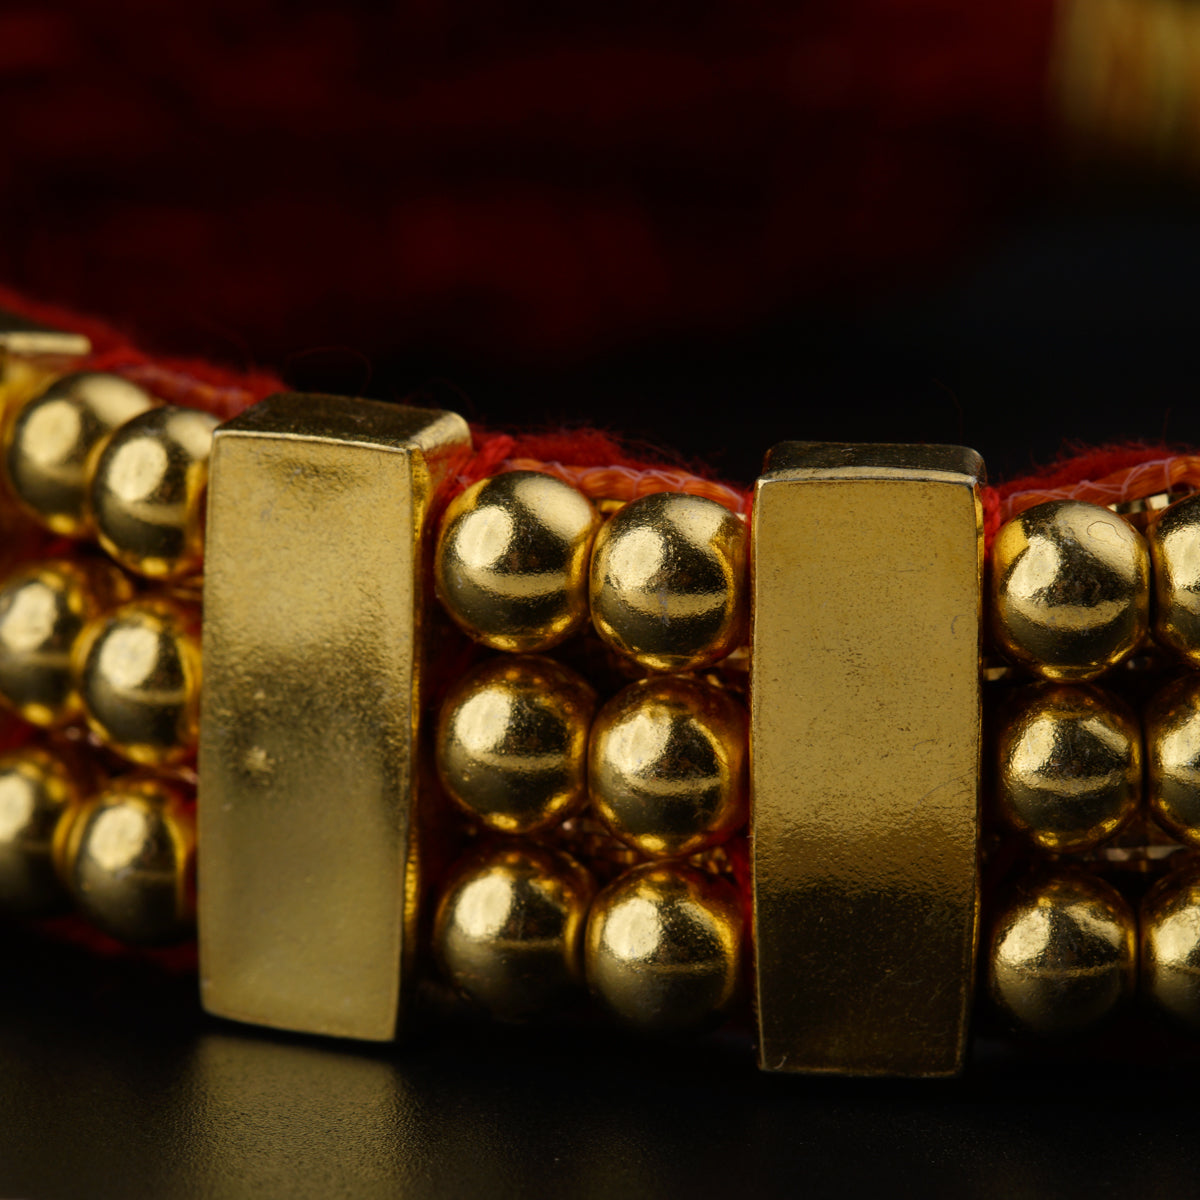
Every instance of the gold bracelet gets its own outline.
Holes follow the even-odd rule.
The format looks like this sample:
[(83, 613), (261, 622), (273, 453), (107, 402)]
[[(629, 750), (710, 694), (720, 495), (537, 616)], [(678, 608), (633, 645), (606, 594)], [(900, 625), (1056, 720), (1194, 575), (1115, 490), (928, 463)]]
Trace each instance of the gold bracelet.
[[(55, 913), (69, 903), (109, 936), (152, 945), (189, 936), (197, 903), (202, 1003), (214, 1014), (285, 1029), (377, 1040), (395, 1037), (429, 953), (449, 987), (500, 1017), (532, 1017), (576, 1002), (585, 989), (622, 1020), (650, 1031), (704, 1029), (738, 1011), (748, 993), (765, 1070), (944, 1076), (962, 1067), (980, 940), (991, 1001), (1013, 1028), (1039, 1034), (1078, 1032), (1112, 1015), (1137, 989), (1162, 1011), (1200, 1026), (1200, 883), (1188, 848), (1200, 844), (1200, 675), (1200, 604), (1200, 503), (1185, 486), (1107, 506), (1055, 498), (1012, 515), (995, 536), (985, 581), (981, 459), (963, 448), (786, 443), (772, 451), (752, 497), (682, 474), (649, 480), (511, 462), (474, 480), (468, 426), (454, 414), (331, 397), (276, 395), (227, 422), (162, 402), (120, 375), (69, 371), (71, 349), (9, 339), (4, 381), (4, 570), (0, 591), (0, 697), (14, 714), (0, 771), (0, 906), (15, 914)], [(981, 863), (992, 911), (980, 935)], [(1146, 891), (1139, 916), (1123, 893)]]

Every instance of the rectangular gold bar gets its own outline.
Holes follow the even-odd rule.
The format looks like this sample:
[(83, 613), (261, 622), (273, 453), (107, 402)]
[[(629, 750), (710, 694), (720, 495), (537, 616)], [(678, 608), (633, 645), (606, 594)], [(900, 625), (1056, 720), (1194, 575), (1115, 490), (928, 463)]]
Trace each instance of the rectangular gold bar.
[(439, 486), (470, 446), (467, 425), (454, 414), (332, 397), (277, 395), (222, 426), (216, 433), (210, 473), (204, 601), (198, 884), (201, 993), (205, 1008), (214, 1014), (285, 1029), (374, 1040), (394, 1037), (403, 1004), (401, 971), (415, 948), (416, 807), (421, 626), (427, 571), (428, 517)]
[(757, 486), (752, 553), (751, 767), (753, 888), (760, 1065), (766, 1070), (928, 1076), (961, 1070), (973, 983), (978, 904), (977, 842), (980, 739), (979, 653), (982, 567), (981, 459), (966, 448), (786, 443), (772, 451)]

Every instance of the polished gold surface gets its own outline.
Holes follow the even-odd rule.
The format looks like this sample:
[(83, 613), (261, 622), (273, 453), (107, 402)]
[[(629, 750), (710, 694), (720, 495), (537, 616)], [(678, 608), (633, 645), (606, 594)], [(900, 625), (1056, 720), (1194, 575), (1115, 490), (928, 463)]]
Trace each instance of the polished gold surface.
[(585, 958), (587, 981), (594, 994), (614, 1013), (630, 1026), (653, 1032), (694, 1032), (715, 1026), (738, 999), (742, 974), (743, 914), (736, 892), (728, 881), (673, 864), (648, 864), (635, 868), (613, 881), (595, 898), (587, 924)]
[(988, 985), (992, 1000), (1006, 1021), (1021, 1032), (1043, 1035), (1066, 1035), (1089, 1030), (1111, 1015), (1133, 990), (1136, 962), (1136, 919), (1128, 904), (1112, 886), (1082, 871), (1064, 868), (1035, 876), (1018, 886), (997, 917), (988, 948)]
[(973, 452), (953, 447), (857, 446), (790, 443), (773, 450), (757, 486), (752, 557), (753, 625), (751, 659), (751, 824), (760, 1064), (768, 1070), (910, 1075), (952, 1074), (962, 1065), (977, 925), (977, 798), (980, 745), (979, 646), (982, 529), (978, 489), (983, 465)]
[(128, 598), (132, 590), (126, 578), (114, 568), (98, 561), (57, 559), (24, 564), (0, 583), (0, 698), (31, 723), (41, 726), (57, 726), (78, 716), (80, 707), (71, 669), (73, 649), (87, 621), (97, 618), (111, 604)]
[(592, 557), (589, 595), (594, 627), (609, 645), (655, 671), (682, 671), (712, 663), (728, 654), (745, 640), (747, 613), (746, 576), (746, 529), (737, 516), (713, 500), (681, 493), (661, 493), (639, 498), (620, 509), (598, 532)]
[(204, 686), (200, 753), (200, 969), (203, 1005), (212, 1013), (282, 1028), (379, 1040), (394, 1037), (416, 934), (418, 726), (421, 698), (421, 633), (426, 574), (427, 518), (438, 489), (469, 448), (467, 424), (452, 414), (331, 397), (285, 395), (270, 398), (217, 431), (210, 469), (204, 598)]
[(453, 687), (442, 706), (436, 730), (436, 764), (443, 785), (454, 800), (489, 829), (507, 833), (529, 833), (549, 827), (577, 811), (587, 800), (586, 779), (588, 736), (596, 705), (595, 692), (578, 674), (546, 657), (500, 656), (484, 662)]
[(100, 929), (119, 940), (135, 944), (166, 944), (189, 935), (195, 908), (194, 866), (195, 848), (194, 809), (180, 791), (162, 779), (131, 777), (117, 780), (82, 806), (71, 823), (63, 856), (65, 878), (80, 911)]
[(1142, 769), (1141, 729), (1135, 715), (1119, 697), (1086, 685), (1044, 685), (1021, 688), (1001, 715), (996, 751), (996, 801), (1001, 817), (1041, 848), (1059, 853), (1086, 850), (1113, 836), (1135, 811), (1141, 795)]
[(28, 915), (44, 915), (60, 911), (68, 899), (55, 868), (54, 846), (57, 833), (80, 806), (85, 782), (81, 772), (65, 755), (37, 746), (27, 746), (0, 757), (0, 911)]
[(1200, 846), (1200, 676), (1187, 675), (1167, 685), (1149, 702), (1144, 711), (1147, 768), (1146, 779), (1148, 805), (1155, 818), (1171, 833), (1192, 846)]
[(495, 649), (530, 653), (554, 646), (586, 625), (589, 615), (587, 594), (590, 553), (600, 518), (590, 501), (574, 487), (550, 475), (529, 471), (513, 471), (479, 481), (451, 501), (440, 524), (435, 557), (435, 576), (438, 595), (455, 621), (474, 638)]
[(11, 356), (14, 360), (67, 359), (88, 355), (91, 351), (91, 342), (85, 335), (54, 328), (7, 311), (0, 310), (0, 358)]
[(1048, 679), (1081, 680), (1094, 678), (1121, 660), (1141, 641), (1147, 630), (1149, 594), (1149, 556), (1144, 538), (1124, 519), (1101, 507), (1074, 500), (1057, 500), (1035, 506), (1006, 522), (997, 535), (992, 546), (989, 609), (993, 637), (1003, 652)]
[(9, 485), (20, 503), (34, 516), (54, 532), (73, 537), (85, 536), (92, 528), (87, 494), (94, 469), (109, 436), (120, 425), (153, 406), (156, 401), (143, 389), (117, 375), (98, 372), (83, 372), (64, 376), (13, 414), (5, 436), (5, 453)]
[(1200, 866), (1194, 862), (1160, 879), (1143, 899), (1140, 923), (1141, 950), (1140, 961), (1142, 993), (1160, 1008), (1194, 1031), (1200, 1028)]
[(213, 415), (196, 410), (165, 406), (148, 410), (125, 423), (112, 434), (98, 460), (91, 484), (90, 503), (99, 541), (105, 550), (126, 568), (155, 579), (176, 580), (198, 571), (203, 555), (202, 505), (213, 433), (218, 423)]
[(201, 670), (199, 613), (189, 606), (165, 597), (144, 597), (125, 604), (90, 622), (78, 638), (72, 655), (75, 683), (89, 727), (112, 749), (134, 762), (151, 765), (175, 764), (189, 760), (195, 753), (198, 730)]
[(1153, 563), (1155, 596), (1156, 600), (1154, 630), (1159, 641), (1173, 648), (1194, 666), (1200, 666), (1200, 492), (1185, 498), (1167, 508), (1150, 527), (1147, 534)]
[(746, 764), (747, 714), (735, 696), (702, 680), (687, 676), (666, 676), (635, 683), (611, 699), (598, 714), (591, 733), (588, 780), (594, 810), (617, 836), (650, 858), (687, 856), (724, 841), (747, 820)]
[(582, 934), (594, 887), (588, 872), (567, 856), (545, 848), (505, 843), (474, 852), (455, 867), (444, 884), (434, 923), (433, 948), (441, 971), (455, 988), (495, 1016), (506, 1018), (524, 1018), (548, 1011), (568, 1001), (582, 979)]

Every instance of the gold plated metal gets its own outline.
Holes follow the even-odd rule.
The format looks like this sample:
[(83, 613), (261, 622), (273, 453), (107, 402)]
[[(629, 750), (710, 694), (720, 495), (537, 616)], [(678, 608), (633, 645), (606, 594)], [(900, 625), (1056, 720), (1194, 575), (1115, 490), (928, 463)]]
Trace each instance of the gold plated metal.
[(550, 659), (530, 656), (500, 656), (484, 662), (452, 688), (443, 705), (436, 731), (436, 764), (442, 783), (455, 801), (488, 828), (506, 833), (530, 833), (558, 823), (580, 809), (587, 800), (586, 779), (588, 735), (596, 704), (595, 692), (578, 674)]
[(1141, 730), (1134, 714), (1119, 698), (1094, 687), (1046, 684), (1021, 689), (1003, 715), (997, 741), (996, 794), (998, 810), (1007, 822), (1043, 849), (1060, 853), (1089, 849), (1113, 836), (1135, 811), (1140, 798), (1142, 774)]
[(377, 1040), (394, 1037), (402, 1002), (402, 979), (415, 948), (421, 814), (415, 807), (418, 791), (422, 613), (432, 549), (426, 526), (439, 489), (470, 447), (467, 425), (454, 414), (331, 397), (284, 395), (272, 397), (217, 430), (210, 468), (205, 573), (204, 671), (200, 756), (200, 961), (203, 1004), (215, 1014), (288, 1029)]
[(69, 359), (89, 355), (92, 347), (89, 339), (83, 334), (56, 329), (7, 311), (0, 310), (0, 355), (20, 359)]
[(176, 764), (193, 758), (197, 742), (201, 668), (198, 612), (167, 597), (145, 597), (130, 602), (92, 621), (81, 633), (72, 655), (76, 686), (88, 724), (109, 747), (134, 762), (150, 765)]
[(1039, 874), (1017, 886), (1011, 899), (1000, 912), (991, 936), (988, 953), (988, 985), (992, 1001), (1010, 1024), (1023, 1032), (1051, 1036), (1078, 1033), (1097, 1026), (1131, 995), (1135, 979), (1136, 953), (1136, 919), (1125, 899), (1107, 883), (1078, 869), (1059, 868), (1052, 873)]
[(548, 649), (582, 628), (588, 622), (588, 570), (592, 543), (601, 519), (590, 501), (577, 489), (549, 474), (516, 470), (479, 481), (451, 501), (440, 525), (435, 558), (435, 575), (438, 594), (452, 617), (468, 634), (487, 645), (504, 651), (533, 652)]
[(434, 922), (433, 948), (445, 977), (460, 991), (495, 1016), (520, 1019), (548, 1011), (567, 1001), (582, 981), (582, 942), (585, 920), (594, 889), (590, 874), (567, 855), (538, 846), (506, 844), (486, 847), (470, 854), (454, 868), (445, 884)]
[(1200, 846), (1200, 676), (1187, 675), (1167, 685), (1147, 705), (1144, 714), (1147, 766), (1147, 792), (1150, 811), (1162, 826), (1181, 840), (1193, 846)]
[(1149, 597), (1149, 555), (1144, 538), (1124, 519), (1101, 507), (1073, 500), (1058, 500), (1036, 505), (1008, 521), (997, 534), (992, 549), (989, 610), (994, 640), (1005, 653), (1048, 679), (1081, 680), (1095, 678), (1125, 657), (1146, 635)]
[(642, 497), (622, 507), (597, 534), (591, 565), (590, 598), (593, 625), (604, 640), (616, 650), (655, 671), (681, 671), (708, 665), (724, 657), (745, 640), (747, 615), (745, 526), (734, 513), (708, 498), (678, 493), (661, 493)]
[(80, 911), (101, 930), (124, 942), (149, 945), (171, 943), (189, 934), (195, 910), (194, 862), (195, 850), (194, 808), (179, 789), (162, 779), (134, 777), (119, 779), (81, 807), (70, 824), (63, 853), (64, 875)]
[(1193, 863), (1160, 879), (1143, 898), (1140, 923), (1141, 945), (1140, 963), (1142, 992), (1161, 1009), (1193, 1031), (1200, 1029), (1200, 867)]
[(1193, 666), (1200, 666), (1200, 492), (1183, 499), (1167, 508), (1149, 528), (1148, 537), (1154, 572), (1155, 600), (1155, 633), (1159, 641), (1173, 648)]
[(217, 419), (206, 412), (163, 405), (140, 414), (114, 431), (99, 458), (91, 483), (91, 509), (100, 543), (111, 556), (128, 569), (155, 579), (176, 580), (198, 571), (203, 555), (202, 507), (210, 450)]
[(15, 496), (29, 513), (54, 532), (71, 537), (84, 537), (93, 528), (87, 503), (91, 477), (109, 436), (123, 423), (152, 407), (156, 402), (146, 391), (120, 376), (98, 372), (83, 372), (64, 376), (15, 412), (6, 431), (5, 447), (8, 481)]
[(616, 835), (648, 857), (667, 858), (689, 855), (724, 841), (745, 822), (747, 812), (746, 767), (747, 715), (741, 703), (728, 692), (690, 676), (666, 676), (636, 682), (606, 703), (593, 725), (589, 757), (589, 789), (595, 811)]
[(588, 984), (596, 996), (625, 1023), (652, 1032), (694, 1032), (715, 1026), (739, 998), (744, 919), (736, 893), (728, 881), (675, 864), (646, 864), (629, 871), (608, 885), (595, 899), (587, 925), (585, 959)]
[(977, 840), (980, 737), (979, 644), (982, 541), (979, 456), (960, 447), (785, 444), (772, 451), (757, 486), (752, 554), (751, 825), (760, 1065), (768, 1070), (929, 1076), (957, 1072), (963, 1060), (977, 926)]
[(84, 781), (79, 770), (64, 756), (38, 746), (28, 746), (0, 757), (0, 911), (29, 915), (46, 915), (62, 909), (68, 897), (56, 871), (54, 845), (60, 830), (64, 829), (82, 802)]
[(114, 567), (97, 560), (55, 560), (27, 563), (8, 576), (0, 587), (0, 698), (32, 724), (54, 727), (79, 716), (80, 705), (71, 670), (72, 652), (87, 622), (96, 618), (112, 604), (128, 598), (132, 590), (127, 579)]

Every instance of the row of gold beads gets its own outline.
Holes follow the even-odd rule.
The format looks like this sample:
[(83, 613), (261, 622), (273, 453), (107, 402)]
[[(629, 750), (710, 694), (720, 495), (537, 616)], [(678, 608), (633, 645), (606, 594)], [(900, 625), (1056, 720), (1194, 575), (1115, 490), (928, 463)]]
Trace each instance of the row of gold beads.
[(657, 1030), (703, 1029), (727, 1013), (741, 992), (744, 918), (736, 890), (728, 879), (682, 860), (718, 848), (744, 825), (746, 816), (746, 710), (730, 692), (694, 675), (661, 674), (637, 681), (600, 706), (592, 686), (563, 664), (528, 653), (553, 647), (591, 623), (607, 646), (653, 672), (677, 672), (715, 664), (743, 642), (746, 622), (744, 526), (727, 508), (702, 497), (673, 493), (647, 496), (621, 507), (606, 523), (583, 493), (551, 475), (519, 470), (477, 482), (450, 504), (440, 529), (435, 559), (437, 591), (451, 617), (478, 642), (518, 653), (485, 661), (451, 690), (441, 708), (436, 733), (437, 770), (446, 792), (482, 831), (527, 837), (588, 824), (588, 804), (603, 836), (628, 849), (611, 862), (645, 859), (598, 888), (594, 875), (559, 845), (486, 839), (455, 865), (443, 887), (435, 919), (434, 948), (444, 973), (458, 990), (499, 1016), (527, 1016), (557, 1006), (586, 986), (606, 1007), (631, 1024)]
[(994, 644), (1005, 655), (1043, 677), (1056, 680), (1092, 680), (1125, 659), (1153, 633), (1158, 642), (1194, 666), (1200, 663), (1200, 496), (1182, 498), (1162, 512), (1143, 535), (1124, 518), (1104, 508), (1077, 500), (1055, 500), (1032, 507), (1002, 525), (992, 546), (989, 583), (989, 621)]
[[(81, 554), (22, 564), (0, 584), (0, 698), (24, 720), (48, 732), (0, 760), (0, 898), (6, 911), (58, 912), (69, 898), (104, 931), (129, 942), (171, 941), (186, 933), (193, 913), (194, 793), (188, 767), (195, 752), (200, 676), (199, 611), (192, 588), (202, 557), (202, 503), (215, 418), (205, 413), (161, 404), (138, 386), (114, 374), (85, 372), (64, 376), (39, 395), (19, 400), (4, 416), (4, 485), (23, 510), (53, 534), (97, 541), (109, 558)], [(90, 743), (77, 732), (81, 718), (91, 733)], [(129, 774), (121, 760), (142, 766)]]

